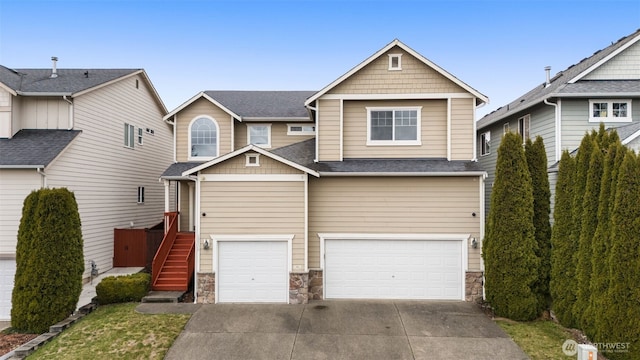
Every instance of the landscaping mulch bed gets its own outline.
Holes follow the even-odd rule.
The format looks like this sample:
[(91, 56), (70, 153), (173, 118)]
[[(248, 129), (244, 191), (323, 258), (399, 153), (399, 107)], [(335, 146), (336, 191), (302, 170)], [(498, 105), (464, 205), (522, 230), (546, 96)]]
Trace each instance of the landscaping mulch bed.
[(0, 332), (0, 356), (1, 356), (17, 348), (35, 338), (39, 335), (35, 334), (8, 333)]

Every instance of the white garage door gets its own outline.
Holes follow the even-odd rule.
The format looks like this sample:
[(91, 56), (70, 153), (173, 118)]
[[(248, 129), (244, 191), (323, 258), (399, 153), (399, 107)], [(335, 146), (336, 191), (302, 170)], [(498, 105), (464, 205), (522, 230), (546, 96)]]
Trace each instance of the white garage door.
[(223, 241), (218, 243), (217, 302), (288, 302), (288, 247), (287, 242), (281, 241)]
[(463, 241), (439, 240), (350, 240), (334, 239), (325, 241), (325, 298), (395, 299), (445, 299), (464, 300), (463, 291), (464, 280)]
[(10, 320), (11, 302), (15, 271), (16, 264), (15, 260), (0, 260), (0, 321), (5, 321)]

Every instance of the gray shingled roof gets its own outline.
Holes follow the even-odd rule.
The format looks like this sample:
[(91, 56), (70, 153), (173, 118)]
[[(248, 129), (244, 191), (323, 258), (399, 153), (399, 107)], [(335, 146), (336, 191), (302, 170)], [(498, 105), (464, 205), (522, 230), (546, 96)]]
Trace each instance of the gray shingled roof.
[(595, 94), (600, 94), (604, 93), (611, 94), (620, 94), (620, 96), (640, 96), (640, 80), (584, 80), (571, 84), (567, 84), (557, 92), (563, 96), (568, 96), (572, 94), (580, 95)]
[(469, 161), (449, 161), (445, 159), (345, 159), (341, 161), (322, 162), (314, 163), (315, 153), (315, 139), (308, 140), (273, 150), (272, 153), (321, 173), (369, 173), (373, 174), (378, 173), (426, 173), (473, 172), (480, 172), (484, 171), (477, 162)]
[(617, 133), (621, 141), (622, 141), (639, 131), (640, 131), (640, 122), (634, 122), (629, 124), (623, 125), (608, 129), (609, 130), (616, 130)]
[(0, 82), (19, 93), (32, 93), (36, 94), (41, 93), (70, 94), (76, 93), (142, 70), (143, 69), (57, 69), (57, 77), (51, 78), (52, 69), (11, 69), (0, 65)]
[(314, 91), (205, 91), (205, 94), (209, 96), (234, 113), (244, 118), (305, 118), (309, 116), (307, 110), (304, 106), (305, 100), (316, 92)]
[(10, 139), (0, 139), (0, 167), (7, 168), (32, 167), (45, 167), (59, 155), (73, 140), (82, 131), (74, 130), (21, 130)]
[(173, 164), (172, 164), (162, 173), (161, 178), (177, 178), (182, 177), (182, 173), (188, 170), (200, 165), (204, 162), (178, 162)]
[(580, 81), (575, 84), (566, 84), (570, 80), (623, 46), (636, 37), (640, 35), (640, 29), (635, 32), (621, 39), (609, 46), (596, 52), (591, 56), (582, 60), (578, 63), (556, 74), (551, 80), (549, 86), (545, 86), (544, 82), (512, 102), (486, 115), (478, 121), (477, 128), (481, 129), (503, 119), (508, 116), (542, 102), (546, 98), (552, 95), (565, 93), (570, 94), (600, 92), (608, 92), (613, 89), (614, 92), (624, 92), (628, 90), (638, 93), (638, 81), (624, 81), (626, 80), (612, 81), (607, 80), (601, 81), (594, 80), (588, 81)]

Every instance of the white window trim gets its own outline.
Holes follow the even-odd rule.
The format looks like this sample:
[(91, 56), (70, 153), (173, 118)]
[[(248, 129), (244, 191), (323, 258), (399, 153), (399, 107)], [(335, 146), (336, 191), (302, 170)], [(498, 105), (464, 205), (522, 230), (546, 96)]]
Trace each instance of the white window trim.
[(266, 144), (254, 144), (252, 145), (258, 146), (262, 148), (271, 148), (271, 125), (273, 124), (247, 124), (247, 144), (252, 144), (251, 139), (251, 130), (250, 132), (251, 127), (266, 126), (267, 128), (267, 135), (268, 143)]
[[(628, 122), (632, 122), (632, 99), (589, 99), (589, 122), (593, 122), (597, 123), (601, 122), (614, 123)], [(593, 103), (608, 103), (607, 117), (593, 117)], [(613, 117), (613, 103), (627, 103), (627, 117)]]
[(510, 126), (509, 122), (507, 122), (503, 124), (503, 135), (506, 135), (509, 131), (510, 133)]
[[(485, 156), (491, 154), (490, 148), (491, 148), (490, 143), (491, 139), (491, 135), (490, 131), (481, 134), (481, 148), (480, 150), (481, 156)], [(486, 152), (483, 150), (487, 150)]]
[(134, 149), (137, 135), (135, 131), (135, 126), (131, 124), (128, 123), (124, 123), (125, 127), (125, 139), (124, 146), (125, 148)]
[(137, 190), (137, 204), (144, 204), (145, 202), (145, 190), (144, 186), (139, 186)]
[[(187, 130), (188, 134), (187, 133), (188, 139), (188, 160), (201, 160), (206, 161), (211, 160), (219, 156), (220, 156), (220, 128), (218, 123), (213, 117), (205, 115), (198, 115), (192, 119), (189, 123)], [(216, 156), (192, 156), (191, 153), (192, 146), (191, 139), (192, 139), (191, 132), (192, 126), (194, 122), (201, 118), (206, 118), (212, 121), (216, 127), (216, 137), (217, 135), (216, 144)]]
[[(245, 166), (248, 167), (259, 167), (260, 165), (259, 158), (260, 154), (254, 153), (250, 154), (245, 154), (246, 160)], [(250, 160), (253, 158), (256, 161), (253, 163), (252, 164)]]
[(136, 144), (142, 146), (144, 142), (143, 138), (144, 130), (143, 128), (137, 128), (136, 139)]
[(291, 128), (294, 127), (302, 127), (300, 128), (309, 127), (314, 127), (315, 129), (315, 123), (311, 123), (307, 124), (300, 123), (298, 124), (287, 124), (287, 135), (297, 136), (300, 135), (315, 135), (317, 131), (307, 131), (303, 130), (299, 131), (292, 131)]
[[(402, 63), (401, 58), (402, 60), (402, 54), (398, 53), (393, 53), (395, 54), (388, 54), (389, 58), (389, 63), (388, 70), (393, 71), (401, 71), (402, 69)], [(396, 67), (393, 66), (393, 59), (396, 58), (397, 58), (398, 62), (398, 66)]]
[[(416, 107), (366, 107), (367, 113), (367, 135), (366, 146), (411, 146), (422, 145), (421, 140), (421, 112), (422, 106), (418, 106)], [(417, 140), (371, 140), (371, 111), (401, 111), (403, 110), (415, 110), (417, 113)], [(395, 127), (395, 122), (393, 126)]]
[[(518, 132), (521, 136), (522, 138), (522, 142), (523, 146), (525, 144), (527, 139), (531, 138), (531, 120), (530, 113), (519, 118), (518, 119)], [(520, 125), (521, 119), (523, 122), (523, 127), (525, 124), (527, 129), (528, 127), (528, 134), (522, 134)]]

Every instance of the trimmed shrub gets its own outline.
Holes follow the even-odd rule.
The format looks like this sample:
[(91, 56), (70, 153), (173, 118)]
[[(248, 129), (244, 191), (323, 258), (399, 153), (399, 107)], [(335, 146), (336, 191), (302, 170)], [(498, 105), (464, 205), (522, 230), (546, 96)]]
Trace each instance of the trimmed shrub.
[(612, 325), (607, 330), (606, 337), (599, 340), (606, 342), (622, 342), (629, 343), (629, 353), (606, 353), (610, 359), (636, 359), (640, 357), (640, 308), (639, 304), (640, 293), (640, 248), (640, 159), (632, 152), (627, 152), (618, 172), (615, 202), (612, 217), (612, 243), (609, 262), (610, 279), (607, 298), (604, 303), (604, 316), (610, 319)]
[(12, 327), (22, 331), (40, 333), (45, 331), (52, 325), (66, 318), (75, 310), (82, 288), (82, 274), (84, 270), (83, 244), (80, 219), (74, 194), (63, 188), (58, 189), (41, 189), (31, 193), (25, 200), (21, 222), (19, 229), (16, 260), (17, 266), (12, 297)]
[(572, 313), (572, 307), (575, 300), (573, 289), (575, 278), (574, 252), (577, 248), (577, 243), (571, 240), (571, 233), (573, 226), (572, 206), (574, 189), (573, 179), (574, 180), (576, 165), (575, 160), (565, 149), (560, 160), (556, 188), (554, 212), (554, 224), (552, 228), (552, 238), (550, 291), (552, 299), (552, 307), (559, 322), (567, 327), (573, 327), (574, 323)]
[(534, 235), (537, 246), (536, 256), (540, 259), (540, 264), (536, 286), (536, 292), (539, 298), (538, 301), (541, 311), (549, 308), (551, 300), (549, 286), (551, 266), (551, 236), (550, 213), (550, 188), (547, 170), (547, 160), (545, 147), (542, 137), (537, 136), (534, 143), (528, 138), (525, 147), (525, 153), (529, 172), (531, 177), (533, 194), (533, 211)]
[(97, 297), (98, 304), (106, 304), (128, 302), (139, 302), (148, 292), (150, 285), (150, 275), (147, 273), (138, 273), (130, 275), (116, 277), (112, 276), (104, 278), (96, 287)]
[(531, 320), (539, 315), (537, 297), (533, 289), (538, 277), (539, 260), (536, 255), (533, 220), (533, 199), (531, 182), (520, 136), (514, 133), (506, 133), (499, 148), (495, 179), (491, 197), (491, 204), (487, 227), (487, 232), (483, 246), (483, 257), (485, 261), (485, 287), (487, 299), (496, 315), (518, 320)]

